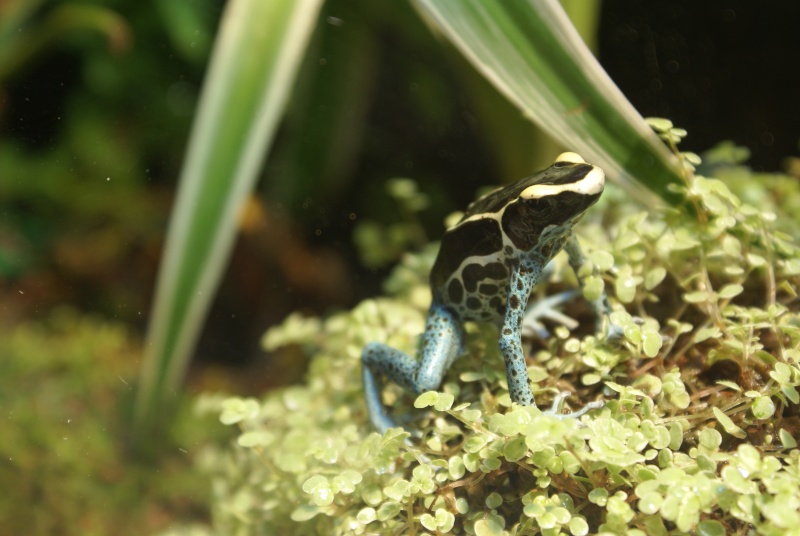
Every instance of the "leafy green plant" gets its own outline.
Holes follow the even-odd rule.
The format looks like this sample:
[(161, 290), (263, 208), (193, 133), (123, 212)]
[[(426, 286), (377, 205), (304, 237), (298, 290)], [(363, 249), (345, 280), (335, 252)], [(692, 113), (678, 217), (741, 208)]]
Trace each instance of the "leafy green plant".
[[(529, 371), (541, 404), (558, 386), (573, 385), (581, 402), (603, 396), (607, 405), (579, 422), (552, 419), (535, 408), (511, 405), (494, 327), (470, 327), (468, 353), (453, 365), (440, 392), (427, 392), (415, 398), (394, 387), (385, 388), (385, 399), (396, 414), (410, 416), (409, 427), (422, 431), (419, 440), (397, 427), (382, 436), (370, 431), (360, 383), (360, 352), (366, 341), (379, 340), (413, 353), (429, 300), (426, 278), (436, 248), (406, 258), (387, 283), (394, 297), (365, 301), (354, 309), (322, 320), (293, 315), (264, 337), (267, 348), (293, 343), (301, 345), (314, 356), (306, 384), (268, 393), (262, 400), (205, 396), (197, 404), (203, 412), (220, 412), (222, 422), (241, 429), (235, 444), (204, 456), (199, 462), (214, 480), (214, 530), (225, 532), (316, 534), (408, 533), (413, 534), (611, 534), (728, 533), (797, 534), (800, 499), (800, 456), (793, 416), (798, 404), (800, 320), (795, 289), (800, 285), (800, 246), (784, 229), (798, 230), (800, 221), (784, 209), (800, 200), (800, 187), (788, 177), (773, 176), (769, 184), (730, 160), (716, 167), (742, 178), (731, 182), (689, 173), (678, 192), (693, 211), (668, 209), (644, 212), (613, 186), (576, 232), (588, 247), (586, 294), (606, 285), (612, 297), (615, 321), (624, 326), (624, 342), (616, 348), (584, 332), (571, 333), (562, 326), (533, 353)], [(667, 142), (674, 145), (685, 133), (665, 122), (652, 121)], [(742, 201), (742, 195), (772, 200), (767, 211)], [(702, 163), (697, 155), (683, 154), (687, 171)], [(548, 286), (562, 286), (564, 262)], [(775, 188), (787, 195), (771, 196)]]

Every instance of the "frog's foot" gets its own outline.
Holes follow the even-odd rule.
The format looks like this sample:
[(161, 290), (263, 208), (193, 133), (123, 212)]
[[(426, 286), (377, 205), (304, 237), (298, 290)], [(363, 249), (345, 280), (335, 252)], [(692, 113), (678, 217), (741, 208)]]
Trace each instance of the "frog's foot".
[(561, 406), (563, 405), (563, 401), (572, 393), (568, 392), (560, 392), (554, 399), (550, 408), (543, 412), (544, 414), (553, 416), (559, 419), (576, 419), (593, 409), (598, 409), (603, 407), (605, 403), (604, 401), (595, 401), (587, 403), (584, 407), (577, 411), (569, 413), (561, 413)]
[(382, 435), (391, 428), (399, 427), (410, 433), (414, 437), (421, 437), (421, 433), (398, 422), (390, 415), (381, 400), (381, 383), (377, 377), (365, 366), (362, 370), (362, 377), (364, 386), (366, 402), (370, 421), (375, 430)]
[(562, 305), (581, 293), (579, 290), (568, 290), (545, 298), (537, 301), (531, 305), (526, 312), (522, 324), (522, 335), (527, 337), (534, 336), (541, 339), (547, 339), (550, 335), (548, 331), (541, 320), (549, 320), (565, 326), (570, 330), (577, 328), (579, 324), (576, 320), (566, 315), (557, 309)]

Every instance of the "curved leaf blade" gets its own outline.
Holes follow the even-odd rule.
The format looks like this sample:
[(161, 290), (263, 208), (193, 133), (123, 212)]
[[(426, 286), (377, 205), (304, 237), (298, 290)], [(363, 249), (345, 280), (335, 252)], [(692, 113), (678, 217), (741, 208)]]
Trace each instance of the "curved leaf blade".
[(190, 355), (233, 246), (239, 214), (255, 183), (291, 90), (297, 71), (318, 16), (322, 0), (234, 0), (227, 5), (215, 45), (190, 139), (160, 270), (148, 332), (143, 371), (136, 407), (136, 424), (140, 432), (151, 431), (183, 378)]
[(592, 56), (556, 0), (511, 0), (500, 2), (493, 0), (413, 0), (433, 26), (441, 31), (482, 74), (526, 115), (562, 144), (604, 168), (609, 178), (622, 184), (630, 194), (649, 204), (657, 203), (657, 197), (676, 203), (678, 198), (667, 186), (681, 180), (679, 161), (657, 137)]

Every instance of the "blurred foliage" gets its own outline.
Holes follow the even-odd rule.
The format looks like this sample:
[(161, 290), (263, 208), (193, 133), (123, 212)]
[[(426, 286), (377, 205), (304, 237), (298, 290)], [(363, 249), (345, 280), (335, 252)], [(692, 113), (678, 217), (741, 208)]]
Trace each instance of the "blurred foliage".
[[(588, 249), (586, 293), (608, 287), (615, 321), (626, 329), (623, 345), (612, 348), (592, 335), (556, 327), (555, 337), (538, 345), (529, 368), (540, 405), (555, 390), (570, 384), (579, 391), (577, 405), (602, 396), (607, 406), (583, 418), (584, 426), (543, 416), (537, 409), (511, 405), (494, 326), (469, 326), (469, 352), (451, 368), (440, 391), (415, 397), (392, 385), (383, 394), (393, 413), (410, 417), (409, 426), (423, 432), (419, 441), (398, 427), (382, 435), (370, 431), (359, 374), (361, 348), (374, 339), (413, 353), (431, 297), (425, 280), (436, 251), (407, 256), (386, 284), (394, 296), (364, 302), (352, 310), (322, 320), (293, 315), (264, 337), (267, 348), (296, 343), (313, 356), (307, 384), (272, 392), (259, 399), (208, 395), (197, 402), (200, 411), (220, 414), (221, 423), (240, 427), (236, 443), (204, 454), (198, 462), (214, 481), (213, 528), (195, 534), (227, 533), (358, 534), (386, 533), (506, 535), (513, 534), (724, 534), (729, 533), (798, 534), (800, 408), (800, 308), (796, 291), (800, 283), (800, 220), (792, 209), (800, 199), (800, 186), (794, 178), (774, 174), (767, 181), (741, 164), (741, 150), (722, 144), (706, 156), (721, 179), (688, 173), (702, 162), (696, 154), (683, 153), (687, 178), (679, 193), (695, 212), (671, 209), (643, 212), (613, 184), (576, 230)], [(650, 122), (672, 146), (686, 134), (665, 120)], [(560, 256), (555, 279), (541, 286), (561, 287), (569, 272)], [(577, 302), (568, 306), (573, 317), (586, 313)]]
[(429, 205), (428, 197), (419, 190), (416, 182), (406, 178), (394, 178), (386, 182), (386, 193), (395, 200), (401, 212), (401, 220), (385, 225), (378, 221), (366, 218), (360, 220), (354, 229), (353, 240), (358, 249), (361, 262), (364, 266), (376, 268), (395, 262), (407, 251), (418, 249), (426, 243), (424, 227), (420, 223), (419, 216)]
[[(129, 420), (141, 349), (124, 326), (81, 315), (70, 308), (56, 309), (44, 323), (28, 323), (0, 331), (0, 375), (3, 379), (0, 401), (4, 416), (0, 422), (0, 480), (6, 484), (0, 498), (0, 516), (3, 534), (144, 534), (165, 528), (178, 519), (184, 522), (204, 520), (208, 486), (197, 472), (190, 470), (189, 461), (198, 439), (196, 423), (183, 408), (172, 429), (176, 437), (157, 469), (128, 455)], [(220, 427), (208, 422), (203, 427), (202, 439)]]
[(17, 299), (19, 316), (35, 305), (46, 310), (49, 304), (67, 300), (132, 321), (142, 313), (148, 298), (141, 290), (149, 281), (158, 252), (169, 199), (164, 178), (175, 174), (195, 100), (198, 82), (218, 12), (212, 0), (187, 3), (173, 0), (158, 3), (159, 9), (141, 9), (141, 2), (13, 1), (2, 3), (3, 22), (0, 26), (0, 203), (5, 207), (0, 222), (0, 280), (17, 282), (18, 287), (36, 296), (26, 304)]

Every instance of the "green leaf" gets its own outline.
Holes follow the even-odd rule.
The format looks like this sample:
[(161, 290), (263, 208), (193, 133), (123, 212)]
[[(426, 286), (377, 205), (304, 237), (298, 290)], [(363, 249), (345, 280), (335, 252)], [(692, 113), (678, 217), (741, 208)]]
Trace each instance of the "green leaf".
[(291, 517), (292, 521), (301, 522), (308, 521), (320, 513), (319, 507), (311, 505), (301, 505), (292, 512)]
[(664, 267), (659, 266), (652, 269), (646, 274), (645, 279), (644, 285), (646, 290), (651, 290), (660, 284), (664, 279), (667, 273)]
[(741, 387), (737, 384), (733, 382), (725, 380), (720, 380), (715, 383), (725, 386), (738, 392), (741, 392)]
[(414, 408), (420, 409), (432, 406), (438, 403), (440, 395), (437, 391), (428, 391), (423, 393), (416, 398), (414, 402)]
[(730, 284), (723, 287), (718, 293), (719, 297), (724, 298), (722, 299), (732, 298), (742, 293), (744, 289), (742, 285), (738, 284)]
[(700, 445), (707, 449), (712, 451), (717, 449), (721, 444), (722, 440), (722, 436), (719, 432), (712, 428), (704, 428), (698, 435)]
[(476, 536), (499, 536), (505, 531), (503, 531), (505, 524), (504, 520), (500, 516), (494, 515), (490, 515), (486, 519), (482, 519), (475, 522), (474, 529)]
[(731, 435), (740, 439), (747, 437), (745, 432), (739, 427), (724, 413), (718, 408), (712, 406), (712, 410), (716, 418), (725, 430), (727, 432)]
[(222, 402), (222, 412), (220, 416), (220, 421), (224, 424), (228, 425), (237, 423), (242, 421), (256, 418), (258, 416), (260, 409), (258, 401), (254, 399), (231, 398)]
[(370, 507), (366, 507), (359, 511), (356, 518), (359, 522), (366, 525), (370, 523), (376, 519), (376, 512), (374, 508)]
[(642, 329), (642, 344), (643, 352), (649, 357), (655, 357), (658, 353), (662, 345), (662, 340), (661, 336), (657, 331), (650, 329)]
[(402, 506), (398, 503), (393, 501), (387, 501), (380, 506), (377, 511), (377, 520), (382, 521), (393, 518), (402, 510)]
[(768, 419), (774, 415), (775, 411), (775, 405), (769, 396), (760, 396), (754, 400), (751, 408), (754, 415), (757, 419), (762, 420)]
[(243, 434), (237, 439), (237, 443), (241, 446), (246, 448), (249, 447), (264, 446), (272, 442), (274, 438), (273, 434), (263, 431), (253, 431), (251, 432), (247, 432)]
[(779, 436), (783, 447), (788, 449), (792, 449), (797, 447), (797, 442), (792, 435), (792, 434), (783, 428), (779, 429)]
[(721, 335), (721, 330), (716, 326), (710, 326), (699, 329), (695, 334), (694, 339), (694, 343), (699, 343), (710, 338), (715, 338)]
[(523, 436), (518, 436), (506, 444), (503, 449), (503, 456), (509, 461), (514, 462), (519, 460), (526, 456), (528, 452), (526, 442), (526, 438)]
[(585, 536), (589, 531), (589, 526), (586, 520), (582, 517), (572, 517), (568, 524), (570, 533), (574, 536)]
[(310, 478), (304, 483), (302, 488), (304, 492), (311, 495), (312, 502), (317, 506), (328, 506), (333, 503), (335, 494), (330, 485), (330, 482), (324, 477), (320, 475), (317, 475)]
[(640, 496), (638, 505), (641, 512), (645, 514), (653, 514), (657, 512), (661, 506), (664, 498), (659, 492), (651, 491)]
[(606, 505), (608, 498), (608, 491), (604, 488), (595, 488), (589, 493), (588, 497), (589, 501), (599, 506), (603, 507)]
[(602, 295), (604, 288), (604, 282), (602, 278), (596, 275), (591, 275), (584, 280), (583, 289), (583, 295), (587, 301), (593, 301), (599, 299)]
[(712, 292), (704, 290), (697, 291), (686, 293), (683, 297), (685, 302), (694, 304), (697, 303), (707, 302), (712, 300), (714, 296)]
[(791, 367), (784, 363), (776, 362), (774, 366), (774, 370), (769, 373), (771, 378), (780, 384), (784, 384), (790, 381), (791, 375)]
[(427, 530), (434, 531), (436, 530), (437, 526), (436, 520), (433, 515), (428, 513), (424, 513), (420, 518), (420, 522)]
[(183, 377), (205, 315), (213, 298), (233, 244), (240, 213), (254, 185), (290, 93), (297, 69), (318, 16), (321, 0), (242, 0), (228, 4), (209, 67), (179, 183), (179, 187), (159, 274), (147, 338), (146, 351), (136, 409), (137, 437), (144, 441), (162, 416)]
[(645, 119), (645, 120), (650, 127), (654, 130), (659, 133), (667, 133), (674, 126), (671, 120), (663, 118), (653, 118), (649, 117)]
[(352, 469), (349, 469), (334, 477), (333, 482), (338, 487), (340, 492), (348, 494), (353, 492), (356, 488), (358, 483), (362, 481), (362, 474)]
[(596, 250), (587, 255), (592, 262), (597, 268), (599, 270), (603, 272), (609, 271), (614, 265), (614, 256), (610, 253), (604, 250)]
[(446, 411), (450, 409), (454, 401), (454, 395), (447, 393), (441, 393), (438, 398), (438, 399), (434, 404), (434, 408), (438, 411)]
[(440, 508), (436, 510), (435, 516), (436, 524), (440, 532), (446, 533), (451, 531), (455, 523), (455, 515), (444, 508)]
[(387, 486), (383, 491), (386, 496), (397, 501), (402, 501), (410, 492), (411, 487), (409, 481), (405, 480), (399, 480), (390, 486)]
[(503, 499), (501, 495), (496, 492), (492, 492), (486, 497), (485, 502), (486, 506), (491, 509), (495, 509), (502, 505)]
[(646, 187), (663, 199), (676, 203), (680, 198), (669, 190), (669, 184), (681, 182), (679, 162), (667, 149), (607, 75), (586, 47), (559, 4), (554, 0), (533, 0), (529, 2), (498, 2), (494, 0), (414, 0), (428, 21), (444, 34), (472, 65), (527, 116), (564, 146), (580, 153), (588, 160), (602, 166), (609, 177), (619, 180), (630, 194), (651, 205), (655, 198), (637, 183), (646, 180)]
[(626, 265), (621, 268), (617, 277), (615, 285), (615, 291), (618, 299), (623, 303), (631, 303), (635, 297), (637, 283), (630, 267)]

